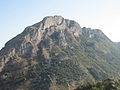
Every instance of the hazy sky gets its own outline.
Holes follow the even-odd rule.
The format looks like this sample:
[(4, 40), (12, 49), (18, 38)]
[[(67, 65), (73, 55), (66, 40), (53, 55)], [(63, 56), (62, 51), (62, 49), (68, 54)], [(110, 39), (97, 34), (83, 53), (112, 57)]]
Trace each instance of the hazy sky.
[(96, 29), (94, 28), (100, 29), (113, 41), (120, 41), (120, 0), (1, 0), (0, 3), (0, 48), (2, 48), (6, 42), (15, 36), (23, 31), (25, 27), (31, 25), (40, 21), (46, 16), (56, 15), (60, 15), (64, 17), (65, 18), (71, 19), (77, 21), (81, 26), (82, 27), (87, 26), (85, 27), (90, 27), (94, 29)]

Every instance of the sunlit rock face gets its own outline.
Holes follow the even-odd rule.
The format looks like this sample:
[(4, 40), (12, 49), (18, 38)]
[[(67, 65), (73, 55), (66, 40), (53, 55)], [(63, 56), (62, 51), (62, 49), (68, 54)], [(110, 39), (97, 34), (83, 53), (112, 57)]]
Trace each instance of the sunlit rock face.
[[(44, 40), (48, 45), (41, 46), (44, 47), (50, 48), (52, 46), (50, 45), (55, 45), (55, 44), (59, 45), (63, 45), (63, 46), (67, 45), (67, 43), (65, 39), (66, 35), (66, 34), (70, 34), (72, 38), (75, 42), (76, 39), (75, 38), (80, 36), (82, 32), (80, 27), (78, 23), (77, 22), (65, 19), (63, 17), (59, 16), (47, 16), (49, 17), (45, 17), (42, 21), (31, 26), (29, 26), (26, 28), (25, 29), (22, 33), (18, 35), (14, 38), (8, 42), (6, 43), (5, 47), (1, 50), (2, 52), (0, 54), (2, 59), (3, 55), (5, 58), (5, 55), (11, 57), (16, 55), (17, 56), (23, 57), (27, 57), (26, 55), (28, 55), (28, 57), (35, 56), (33, 55), (36, 54), (38, 50), (39, 50), (38, 45), (42, 45), (39, 43), (43, 43), (40, 41)], [(55, 43), (53, 40), (53, 38), (57, 38), (59, 41)]]

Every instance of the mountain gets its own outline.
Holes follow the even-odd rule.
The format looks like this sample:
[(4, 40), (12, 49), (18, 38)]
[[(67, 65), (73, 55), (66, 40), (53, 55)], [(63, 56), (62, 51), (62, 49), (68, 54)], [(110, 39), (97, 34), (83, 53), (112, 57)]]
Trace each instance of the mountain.
[(115, 42), (118, 47), (120, 47), (120, 42)]
[(119, 77), (120, 69), (120, 48), (117, 47), (114, 42), (111, 41), (101, 30), (97, 29), (86, 28), (86, 27), (81, 28), (79, 24), (72, 20), (62, 18), (64, 17), (58, 16), (47, 16), (41, 21), (31, 26), (26, 27), (24, 31), (23, 32), (12, 39), (5, 44), (5, 47), (0, 50), (0, 90), (72, 90), (81, 85), (86, 85), (89, 83), (94, 83), (98, 81), (102, 81), (108, 78)]

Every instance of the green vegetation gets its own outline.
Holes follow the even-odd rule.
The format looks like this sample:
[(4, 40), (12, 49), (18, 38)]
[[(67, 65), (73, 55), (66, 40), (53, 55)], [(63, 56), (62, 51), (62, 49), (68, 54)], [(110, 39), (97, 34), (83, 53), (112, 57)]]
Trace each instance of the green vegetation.
[(95, 84), (88, 84), (87, 86), (83, 86), (79, 87), (76, 89), (74, 90), (120, 90), (120, 80), (116, 80), (109, 79), (105, 80), (103, 82), (99, 82)]

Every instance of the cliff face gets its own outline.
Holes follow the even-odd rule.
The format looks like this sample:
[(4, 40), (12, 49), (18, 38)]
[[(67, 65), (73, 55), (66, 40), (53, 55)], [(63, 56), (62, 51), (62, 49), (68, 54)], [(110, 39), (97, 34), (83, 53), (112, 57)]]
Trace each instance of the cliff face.
[[(81, 29), (79, 25), (79, 24), (74, 21), (67, 20), (60, 16), (57, 16), (51, 17), (50, 16), (45, 18), (40, 22), (31, 26), (29, 26), (26, 28), (25, 29), (22, 33), (18, 35), (14, 38), (8, 42), (6, 43), (5, 47), (1, 50), (0, 54), (1, 58), (6, 57), (6, 55), (10, 57), (16, 56), (23, 57), (33, 57), (36, 52), (38, 51), (41, 44), (46, 42), (47, 45), (44, 45), (40, 47), (50, 48), (53, 45), (65, 46), (67, 43), (65, 39), (66, 35), (69, 34), (72, 36), (70, 37), (74, 40), (73, 41), (77, 40), (75, 39), (77, 36), (78, 38), (81, 33)], [(55, 43), (53, 39), (58, 39), (57, 43), (56, 41)]]
[(64, 19), (63, 17), (59, 16), (47, 16), (49, 17), (45, 17), (42, 21), (35, 24), (31, 26), (28, 26), (23, 32), (12, 39), (6, 43), (4, 48), (0, 51), (0, 85), (0, 89), (5, 90), (14, 90), (21, 89), (25, 90), (30, 89), (37, 90), (41, 89), (43, 90), (54, 89), (55, 88), (59, 90), (66, 90), (66, 88), (74, 88), (78, 85), (84, 85), (89, 82), (93, 82), (103, 80), (109, 77), (114, 77), (119, 75), (118, 69), (119, 71), (120, 69), (119, 65), (120, 63), (120, 49), (110, 40), (105, 36), (101, 30), (95, 29), (93, 30), (89, 28), (81, 28), (79, 24), (76, 22), (72, 20)]

